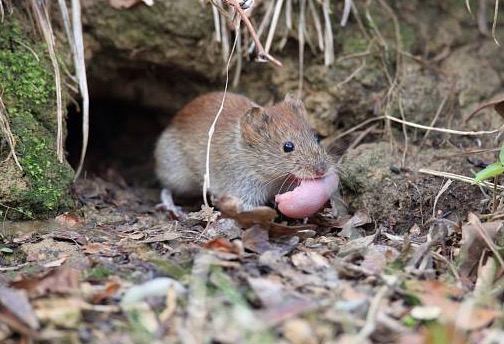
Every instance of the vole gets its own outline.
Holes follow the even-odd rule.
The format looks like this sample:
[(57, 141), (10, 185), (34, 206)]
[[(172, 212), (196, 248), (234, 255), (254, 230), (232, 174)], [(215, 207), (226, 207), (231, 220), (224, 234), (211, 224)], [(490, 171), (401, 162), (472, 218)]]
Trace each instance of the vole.
[[(225, 194), (237, 197), (241, 200), (243, 210), (250, 210), (269, 201), (276, 201), (281, 212), (290, 217), (303, 218), (314, 214), (325, 204), (339, 183), (335, 164), (319, 141), (317, 135), (310, 127), (305, 117), (306, 111), (302, 101), (288, 94), (284, 100), (272, 106), (263, 107), (244, 96), (226, 93), (222, 112), (217, 122), (211, 143), (210, 158), (210, 194), (217, 198)], [(209, 129), (221, 105), (224, 93), (213, 92), (197, 97), (180, 110), (158, 140), (155, 152), (156, 172), (160, 182), (176, 196), (191, 197), (201, 197), (205, 171), (206, 152)], [(171, 202), (171, 194), (164, 190), (165, 201)]]

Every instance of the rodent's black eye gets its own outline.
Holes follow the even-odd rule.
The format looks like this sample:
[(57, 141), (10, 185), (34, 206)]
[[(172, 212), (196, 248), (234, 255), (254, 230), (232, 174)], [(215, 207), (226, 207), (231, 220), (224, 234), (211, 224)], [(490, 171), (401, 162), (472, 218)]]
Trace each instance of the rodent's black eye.
[(284, 152), (288, 153), (294, 151), (295, 146), (294, 145), (292, 142), (289, 141), (284, 143), (283, 148)]
[(318, 133), (315, 133), (314, 135), (316, 142), (320, 144), (321, 140), (322, 140), (322, 136)]

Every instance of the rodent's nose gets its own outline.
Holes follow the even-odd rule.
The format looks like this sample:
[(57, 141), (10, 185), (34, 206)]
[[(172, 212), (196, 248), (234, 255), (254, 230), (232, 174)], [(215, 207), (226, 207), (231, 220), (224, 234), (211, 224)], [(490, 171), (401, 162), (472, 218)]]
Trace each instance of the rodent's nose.
[(327, 164), (323, 161), (318, 161), (314, 166), (314, 172), (317, 177), (321, 177), (325, 175), (327, 171)]

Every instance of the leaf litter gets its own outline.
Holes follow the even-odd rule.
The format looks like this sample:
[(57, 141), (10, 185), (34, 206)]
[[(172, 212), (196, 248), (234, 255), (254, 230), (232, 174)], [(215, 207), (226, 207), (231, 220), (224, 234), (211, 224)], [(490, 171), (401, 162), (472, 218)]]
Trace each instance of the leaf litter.
[[(90, 178), (75, 185), (83, 210), (81, 214), (65, 214), (46, 223), (47, 231), (40, 230), (41, 224), (27, 236), (22, 232), (16, 232), (10, 245), (14, 252), (7, 265), (22, 266), (3, 275), (0, 302), (1, 338), (10, 338), (15, 332), (19, 337), (46, 340), (77, 338), (84, 342), (146, 342), (174, 342), (273, 343), (281, 339), (293, 343), (345, 342), (431, 342), (440, 336), (460, 342), (471, 342), (489, 332), (500, 333), (494, 326), (503, 318), (499, 300), (502, 296), (502, 267), (495, 255), (501, 249), (493, 243), (498, 240), (502, 222), (498, 220), (482, 223), (473, 216), (459, 226), (449, 223), (450, 231), (445, 230), (446, 222), (432, 219), (430, 231), (425, 232), (416, 224), (404, 235), (391, 234), (381, 227), (375, 228), (365, 208), (351, 215), (332, 219), (329, 212), (322, 212), (307, 223), (278, 221), (276, 212), (267, 206), (241, 213), (235, 199), (229, 197), (219, 202), (221, 213), (206, 209), (190, 214), (185, 221), (172, 221), (166, 213), (155, 209), (156, 197), (150, 190), (131, 189), (124, 183)], [(211, 216), (214, 222), (205, 222)]]

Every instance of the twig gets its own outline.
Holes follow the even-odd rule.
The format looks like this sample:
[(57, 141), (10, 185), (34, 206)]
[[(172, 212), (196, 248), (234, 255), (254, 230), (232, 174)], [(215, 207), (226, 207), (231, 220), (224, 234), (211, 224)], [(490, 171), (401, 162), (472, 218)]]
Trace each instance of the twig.
[[(472, 184), (474, 183), (474, 178), (464, 176), (451, 173), (427, 169), (419, 169), (418, 172), (435, 176), (452, 179)], [(491, 183), (486, 181), (482, 181), (477, 184), (490, 189), (495, 187), (494, 183)], [(497, 185), (497, 189), (502, 190), (500, 191), (504, 190), (504, 186)]]
[(451, 134), (462, 135), (472, 136), (485, 135), (493, 134), (497, 133), (501, 131), (501, 129), (499, 129), (488, 131), (461, 131), (443, 128), (432, 127), (418, 124), (411, 122), (402, 120), (395, 117), (389, 115), (385, 115), (384, 117), (393, 121), (404, 124), (421, 129), (429, 130), (447, 133)]
[(380, 308), (381, 303), (389, 289), (389, 285), (385, 285), (380, 288), (373, 299), (370, 305), (367, 316), (365, 325), (362, 328), (358, 334), (353, 340), (353, 343), (365, 343), (367, 338), (370, 336), (375, 329), (377, 320), (377, 316)]
[(246, 26), (250, 34), (252, 39), (255, 43), (257, 52), (257, 58), (259, 62), (268, 61), (274, 65), (280, 67), (282, 66), (281, 62), (276, 59), (266, 52), (264, 48), (260, 42), (256, 32), (254, 28), (243, 9), (240, 6), (236, 0), (221, 0), (225, 3), (228, 4), (233, 7), (234, 7), (237, 12)]

